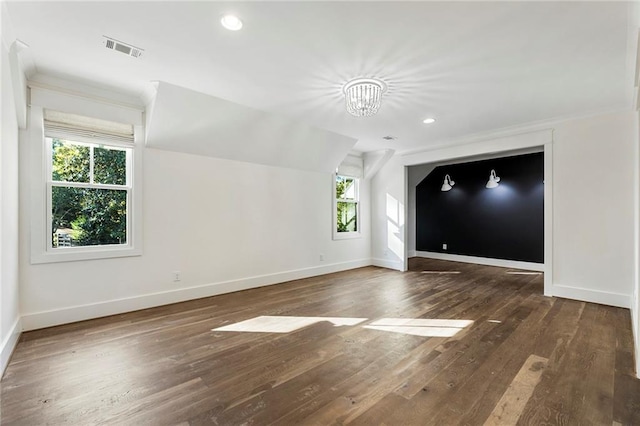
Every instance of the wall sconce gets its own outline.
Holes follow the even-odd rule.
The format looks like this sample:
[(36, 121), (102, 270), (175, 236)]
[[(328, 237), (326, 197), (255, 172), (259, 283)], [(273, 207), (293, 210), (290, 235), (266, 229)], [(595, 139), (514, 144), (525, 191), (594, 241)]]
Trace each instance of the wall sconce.
[(455, 184), (455, 183), (450, 177), (448, 174), (446, 174), (444, 180), (443, 184), (441, 188), (441, 191), (450, 191)]
[(500, 181), (500, 177), (497, 176), (495, 170), (492, 169), (490, 175), (489, 179), (486, 185), (486, 188), (492, 189), (498, 187)]

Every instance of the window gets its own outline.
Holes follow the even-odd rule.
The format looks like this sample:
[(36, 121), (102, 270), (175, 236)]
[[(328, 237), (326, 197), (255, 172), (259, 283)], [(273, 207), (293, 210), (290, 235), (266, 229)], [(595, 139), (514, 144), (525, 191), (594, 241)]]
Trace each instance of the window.
[(335, 204), (334, 208), (335, 214), (334, 237), (336, 239), (356, 237), (360, 235), (359, 210), (359, 181), (357, 178), (339, 175), (335, 175), (335, 183), (334, 187), (335, 197)]
[(126, 245), (128, 241), (128, 217), (127, 212), (131, 197), (131, 167), (132, 149), (108, 144), (85, 143), (63, 139), (46, 137), (47, 150), (50, 154), (50, 171), (47, 191), (49, 196), (51, 236), (49, 247), (55, 249), (70, 247), (114, 245)]
[(31, 204), (31, 263), (42, 263), (141, 255), (141, 204), (140, 193), (141, 171), (141, 145), (134, 142), (134, 132), (139, 138), (140, 124), (127, 124), (51, 110), (31, 105), (33, 148), (30, 154), (33, 177)]

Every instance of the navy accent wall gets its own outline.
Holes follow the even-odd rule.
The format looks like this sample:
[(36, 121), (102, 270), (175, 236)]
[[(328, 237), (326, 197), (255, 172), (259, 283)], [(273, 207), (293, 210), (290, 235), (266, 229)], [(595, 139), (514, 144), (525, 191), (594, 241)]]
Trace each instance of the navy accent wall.
[[(523, 155), (436, 167), (416, 188), (416, 250), (539, 263), (544, 263), (544, 159), (543, 152)], [(485, 188), (492, 168), (501, 179), (498, 187), (493, 189)], [(449, 192), (440, 191), (446, 174), (450, 175), (455, 184)], [(447, 250), (443, 249), (443, 244), (447, 244)]]

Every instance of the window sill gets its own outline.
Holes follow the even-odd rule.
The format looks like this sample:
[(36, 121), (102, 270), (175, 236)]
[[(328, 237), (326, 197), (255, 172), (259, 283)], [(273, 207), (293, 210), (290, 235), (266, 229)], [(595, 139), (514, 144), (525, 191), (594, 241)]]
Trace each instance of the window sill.
[(110, 258), (129, 257), (138, 256), (142, 255), (142, 250), (131, 247), (111, 247), (89, 248), (73, 248), (55, 249), (51, 251), (42, 253), (32, 253), (31, 258), (31, 264), (38, 264), (64, 262), (106, 259)]
[(361, 232), (334, 232), (333, 236), (333, 240), (334, 240), (357, 239), (362, 237), (362, 236)]

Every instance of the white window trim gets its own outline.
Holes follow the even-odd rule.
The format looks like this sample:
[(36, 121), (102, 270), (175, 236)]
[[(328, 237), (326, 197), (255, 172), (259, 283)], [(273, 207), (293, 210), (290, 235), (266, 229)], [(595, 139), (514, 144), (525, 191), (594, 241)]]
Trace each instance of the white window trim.
[(128, 225), (127, 244), (78, 247), (52, 248), (50, 230), (50, 180), (50, 156), (46, 151), (47, 143), (45, 139), (43, 125), (43, 107), (38, 105), (31, 105), (28, 138), (29, 173), (30, 181), (29, 189), (30, 197), (30, 246), (31, 263), (35, 264), (137, 256), (142, 255), (142, 163), (144, 130), (142, 125), (134, 124), (134, 143), (132, 147), (132, 166), (131, 187), (129, 194), (131, 198), (127, 207)]
[[(337, 173), (333, 173), (332, 176), (332, 228), (333, 240), (355, 239), (362, 237), (361, 229), (362, 229), (361, 203), (360, 194), (360, 183), (361, 178)], [(357, 231), (349, 232), (337, 232), (337, 208), (336, 179), (337, 176), (347, 177), (355, 180), (356, 184), (356, 190), (357, 198), (355, 202), (356, 204)]]
[[(50, 225), (53, 219), (52, 191), (54, 187), (103, 189), (112, 190), (126, 191), (127, 205), (126, 232), (127, 240), (127, 244), (114, 244), (94, 246), (62, 247), (52, 247), (51, 234), (50, 232), (46, 247), (47, 252), (53, 254), (61, 252), (78, 252), (89, 247), (98, 248), (128, 248), (130, 244), (131, 221), (129, 215), (130, 206), (133, 201), (132, 192), (132, 181), (133, 161), (134, 155), (133, 151), (134, 147), (130, 144), (120, 144), (95, 140), (87, 142), (78, 137), (68, 141), (73, 144), (90, 147), (90, 161), (89, 182), (80, 182), (54, 181), (52, 177), (53, 173), (52, 137), (45, 134), (45, 146), (46, 164), (47, 168), (45, 173), (46, 179), (47, 203), (46, 210), (47, 218), (46, 222)], [(94, 148), (99, 145), (103, 145), (113, 148), (125, 150), (126, 154), (126, 185), (100, 184), (94, 183)]]

